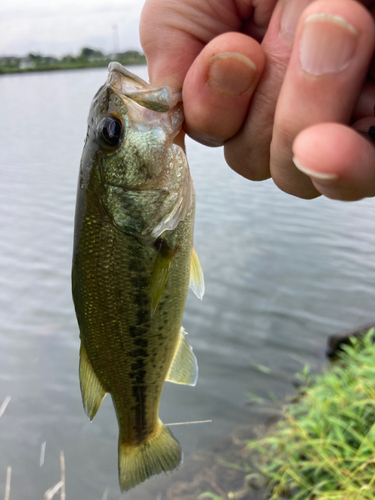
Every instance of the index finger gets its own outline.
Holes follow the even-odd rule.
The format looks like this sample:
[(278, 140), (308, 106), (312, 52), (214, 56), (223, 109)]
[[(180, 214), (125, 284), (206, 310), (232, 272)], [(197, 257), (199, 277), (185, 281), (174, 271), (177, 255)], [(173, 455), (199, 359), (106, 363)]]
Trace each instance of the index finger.
[(239, 31), (242, 23), (234, 2), (227, 0), (218, 2), (215, 9), (211, 2), (204, 1), (146, 0), (141, 16), (140, 27), (140, 33), (141, 43), (148, 62), (150, 81), (153, 85), (166, 85), (177, 88), (181, 88), (185, 77), (188, 70), (199, 53), (208, 42), (220, 34), (230, 31)]
[(227, 30), (240, 27), (241, 23), (239, 11), (233, 8), (234, 2), (226, 0), (217, 0), (216, 9), (211, 9), (214, 2), (189, 0), (178, 2), (167, 0), (147, 0), (142, 16), (141, 37), (149, 67), (150, 80), (155, 85), (168, 85), (174, 87), (183, 87), (183, 96), (185, 115), (185, 131), (197, 141), (210, 146), (218, 146), (236, 134), (244, 122), (251, 98), (264, 68), (264, 55), (259, 43), (247, 35)]

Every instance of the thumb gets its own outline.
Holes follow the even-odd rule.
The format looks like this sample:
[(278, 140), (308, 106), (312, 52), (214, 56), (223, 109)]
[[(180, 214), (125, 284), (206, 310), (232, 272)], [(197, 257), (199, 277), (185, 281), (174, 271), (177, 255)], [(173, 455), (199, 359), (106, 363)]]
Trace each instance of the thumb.
[(154, 86), (166, 85), (175, 88), (181, 88), (187, 72), (196, 57), (204, 46), (204, 42), (183, 28), (184, 18), (183, 12), (184, 2), (166, 1), (162, 3), (158, 0), (147, 0), (142, 11), (140, 22), (140, 40), (147, 60), (150, 82)]

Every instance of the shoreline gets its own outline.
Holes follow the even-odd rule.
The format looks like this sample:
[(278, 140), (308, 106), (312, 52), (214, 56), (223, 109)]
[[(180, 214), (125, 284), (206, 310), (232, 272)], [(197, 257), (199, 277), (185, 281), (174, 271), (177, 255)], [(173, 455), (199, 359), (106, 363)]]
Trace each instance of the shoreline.
[(116, 61), (125, 66), (146, 65), (147, 63), (145, 57), (137, 59), (124, 59), (120, 58), (114, 59), (107, 59), (102, 61), (98, 61), (86, 63), (68, 64), (54, 64), (43, 66), (20, 68), (19, 67), (15, 68), (8, 67), (4, 68), (0, 68), (0, 77), (4, 75), (22, 74), (26, 74), (40, 72), (48, 72), (53, 71), (85, 69), (102, 68), (107, 68), (110, 63)]
[[(152, 493), (160, 500), (225, 500), (268, 500), (272, 498), (295, 498), (299, 491), (307, 495), (321, 494), (322, 498), (348, 498), (351, 490), (345, 481), (350, 481), (363, 489), (368, 489), (373, 480), (371, 471), (361, 473), (365, 465), (372, 462), (370, 431), (373, 427), (372, 412), (366, 418), (365, 403), (372, 409), (373, 382), (375, 376), (370, 376), (373, 365), (375, 328), (372, 323), (361, 328), (331, 336), (328, 340), (328, 355), (335, 353), (333, 364), (315, 374), (310, 374), (308, 364), (296, 376), (296, 389), (278, 401), (266, 401), (258, 405), (258, 410), (251, 422), (237, 426), (228, 434), (213, 440), (209, 446), (198, 450), (187, 458), (183, 468), (175, 473), (172, 478), (162, 480)], [(340, 432), (341, 427), (347, 429), (349, 425), (358, 428), (355, 435), (359, 442), (353, 444), (351, 435)], [(319, 485), (324, 483), (330, 484), (325, 496)], [(337, 497), (330, 496), (336, 489), (337, 483), (342, 485)], [(320, 420), (316, 419), (316, 408), (320, 405)], [(339, 429), (336, 439), (332, 441), (332, 431)], [(160, 488), (163, 484), (166, 491), (165, 495), (160, 494)], [(352, 453), (347, 456), (343, 451), (349, 449)], [(357, 459), (351, 464), (349, 459), (353, 456)], [(342, 474), (341, 468), (344, 463), (347, 467)], [(333, 470), (335, 462), (339, 471)], [(320, 446), (315, 446), (318, 438)], [(366, 451), (366, 443), (371, 449)], [(365, 498), (375, 500), (375, 496)], [(358, 496), (349, 496), (353, 500)], [(303, 444), (303, 451), (298, 451)]]

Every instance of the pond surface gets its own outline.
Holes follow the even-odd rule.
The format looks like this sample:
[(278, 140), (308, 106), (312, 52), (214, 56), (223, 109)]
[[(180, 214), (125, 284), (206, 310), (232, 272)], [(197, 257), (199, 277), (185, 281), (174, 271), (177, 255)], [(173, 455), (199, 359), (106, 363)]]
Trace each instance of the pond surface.
[[(197, 191), (197, 208), (195, 242), (205, 275), (207, 293), (201, 303), (190, 291), (183, 321), (200, 366), (198, 385), (194, 388), (166, 384), (161, 403), (161, 418), (165, 423), (212, 419), (212, 424), (188, 425), (172, 428), (187, 456), (230, 431), (237, 425), (257, 419), (257, 407), (248, 404), (247, 391), (267, 399), (271, 392), (280, 398), (291, 392), (293, 375), (308, 361), (316, 370), (323, 364), (327, 335), (375, 320), (375, 204), (373, 198), (349, 205), (321, 198), (311, 201), (298, 200), (281, 192), (269, 181), (251, 184), (226, 167), (221, 149), (209, 149), (187, 140), (187, 152)], [(101, 500), (105, 491), (108, 500), (121, 497), (117, 482), (117, 425), (110, 398), (106, 398), (93, 423), (89, 423), (83, 411), (77, 374), (79, 342), (70, 289), (70, 275), (76, 183), (90, 100), (106, 78), (106, 69), (4, 76), (0, 77), (0, 105), (2, 124), (0, 131), (0, 298), (0, 406), (8, 394), (12, 398), (0, 421), (0, 498), (3, 491), (7, 466), (12, 466), (11, 500), (42, 499), (45, 491), (59, 481), (59, 451), (65, 452), (67, 481), (67, 500)], [(130, 500), (156, 498), (150, 491), (160, 480), (155, 478), (125, 496)], [(146, 79), (146, 67), (137, 67), (130, 70)], [(40, 467), (41, 445), (46, 442), (44, 465)], [(160, 490), (159, 500), (163, 500), (165, 491)]]

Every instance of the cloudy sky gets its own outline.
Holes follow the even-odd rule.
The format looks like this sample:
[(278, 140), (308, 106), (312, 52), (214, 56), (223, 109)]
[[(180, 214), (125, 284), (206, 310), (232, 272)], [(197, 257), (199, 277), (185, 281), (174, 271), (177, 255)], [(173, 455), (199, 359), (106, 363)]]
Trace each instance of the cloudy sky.
[(6, 0), (0, 2), (0, 56), (7, 55), (25, 55), (30, 52), (61, 56), (65, 54), (78, 54), (83, 45), (109, 52), (130, 50), (132, 49), (141, 50), (138, 31), (139, 20), (144, 0)]

